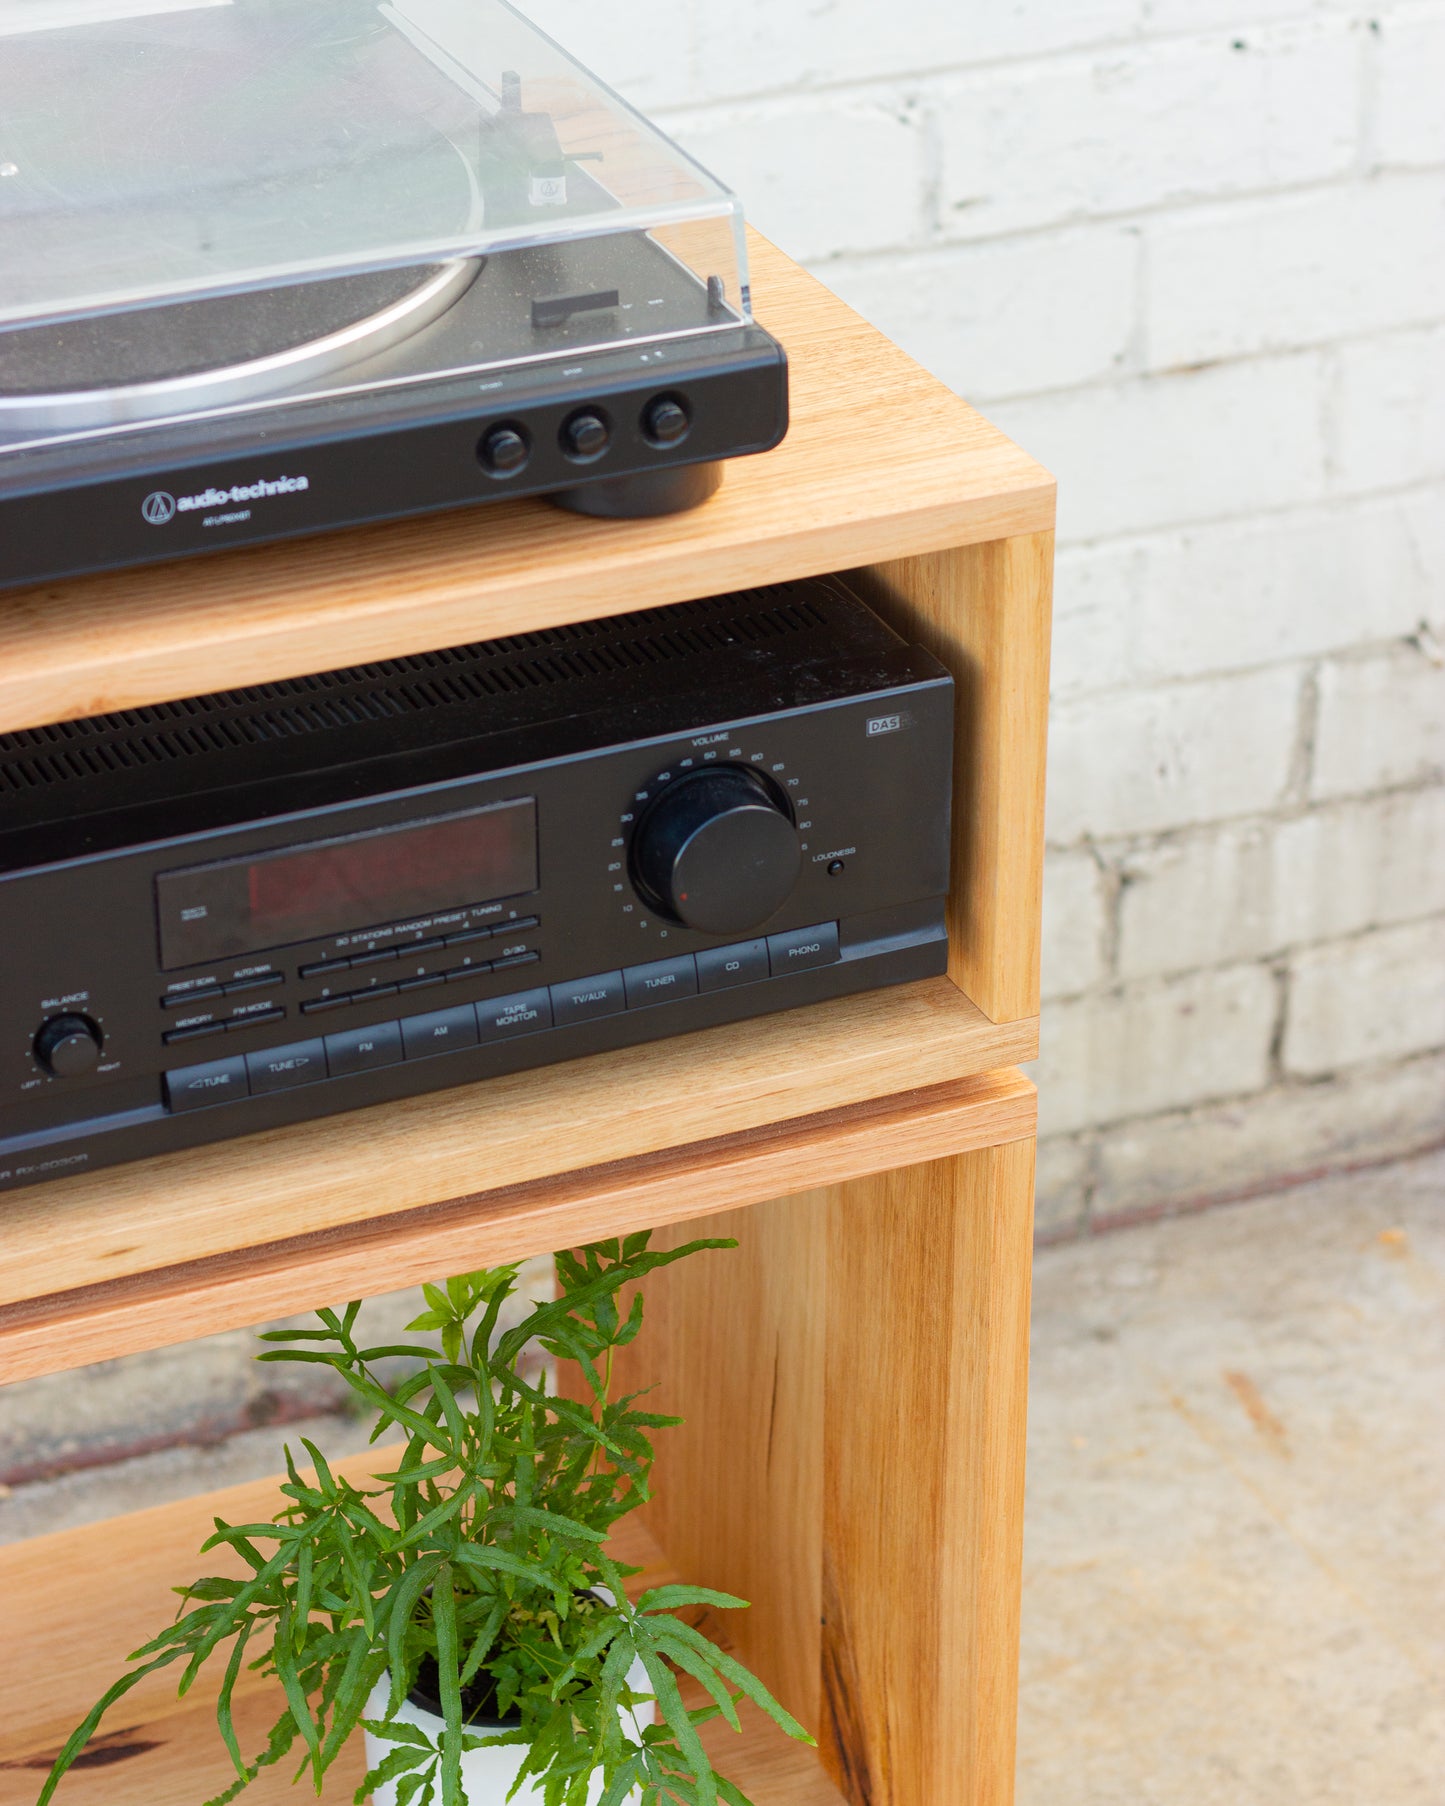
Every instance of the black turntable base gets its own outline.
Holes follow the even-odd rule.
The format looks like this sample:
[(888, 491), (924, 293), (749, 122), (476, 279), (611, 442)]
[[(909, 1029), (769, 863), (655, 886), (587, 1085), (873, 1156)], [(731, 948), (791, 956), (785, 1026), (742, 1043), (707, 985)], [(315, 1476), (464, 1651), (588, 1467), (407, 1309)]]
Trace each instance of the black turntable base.
[[(180, 556), (511, 496), (546, 495), (578, 510), (618, 516), (670, 512), (697, 504), (716, 488), (719, 461), (772, 448), (787, 431), (786, 357), (757, 325), (710, 320), (708, 295), (648, 235), (636, 234), (505, 252), (487, 259), (182, 303), (75, 324), (0, 332), (0, 585)], [(622, 345), (590, 350), (589, 328), (600, 311), (621, 322)]]

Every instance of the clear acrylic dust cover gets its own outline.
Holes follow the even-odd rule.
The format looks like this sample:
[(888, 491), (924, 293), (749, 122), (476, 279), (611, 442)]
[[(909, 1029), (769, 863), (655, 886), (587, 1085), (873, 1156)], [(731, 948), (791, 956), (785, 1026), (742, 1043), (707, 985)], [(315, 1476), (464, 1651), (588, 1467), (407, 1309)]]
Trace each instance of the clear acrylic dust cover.
[(623, 233), (646, 233), (738, 320), (749, 318), (741, 208), (730, 192), (502, 0), (7, 0), (0, 0), (0, 330), (348, 275), (476, 259), (495, 252)]

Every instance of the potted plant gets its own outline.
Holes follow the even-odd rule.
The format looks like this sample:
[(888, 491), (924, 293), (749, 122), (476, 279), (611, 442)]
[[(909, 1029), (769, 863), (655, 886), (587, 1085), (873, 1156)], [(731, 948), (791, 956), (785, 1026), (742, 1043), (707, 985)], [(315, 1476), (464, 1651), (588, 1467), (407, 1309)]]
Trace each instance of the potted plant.
[[(424, 1289), (429, 1309), (408, 1327), (434, 1341), (362, 1349), (353, 1338), (360, 1306), (317, 1312), (319, 1328), (270, 1332), (261, 1359), (328, 1363), (377, 1417), (372, 1441), (393, 1429), (406, 1439), (400, 1459), (368, 1489), (336, 1476), (309, 1441), (314, 1478), (302, 1473), (287, 1449), (286, 1503), (269, 1524), (217, 1525), (205, 1546), (234, 1550), (246, 1579), (211, 1577), (181, 1588), (182, 1616), (142, 1649), (63, 1746), (39, 1799), (44, 1806), (109, 1709), (147, 1673), (183, 1661), (182, 1695), (208, 1660), (226, 1652), (216, 1718), (236, 1779), (210, 1806), (234, 1799), (259, 1772), (297, 1753), (316, 1790), (350, 1738), (364, 1731), (371, 1762), (356, 1801), (371, 1793), (379, 1806), (623, 1806), (750, 1806), (738, 1788), (713, 1770), (697, 1726), (719, 1714), (738, 1729), (737, 1706), (746, 1696), (796, 1739), (808, 1736), (756, 1678), (677, 1613), (694, 1607), (740, 1608), (745, 1602), (708, 1589), (666, 1585), (628, 1601), (623, 1583), (638, 1570), (617, 1563), (605, 1547), (614, 1524), (648, 1497), (652, 1431), (676, 1423), (613, 1394), (615, 1356), (642, 1327), (640, 1290), (625, 1310), (619, 1295), (661, 1266), (729, 1241), (698, 1241), (671, 1252), (652, 1252), (646, 1233), (557, 1256), (558, 1295), (499, 1335), (500, 1314), (516, 1287), (516, 1266), (475, 1272)], [(262, 1752), (248, 1759), (237, 1743), (231, 1704), (244, 1667), (276, 1677), (286, 1702)], [(549, 1390), (546, 1368), (527, 1354), (538, 1344), (553, 1361), (576, 1364), (578, 1399)], [(376, 1365), (394, 1356), (421, 1365), (389, 1390)], [(679, 1694), (678, 1671), (699, 1682), (709, 1703), (689, 1710)]]

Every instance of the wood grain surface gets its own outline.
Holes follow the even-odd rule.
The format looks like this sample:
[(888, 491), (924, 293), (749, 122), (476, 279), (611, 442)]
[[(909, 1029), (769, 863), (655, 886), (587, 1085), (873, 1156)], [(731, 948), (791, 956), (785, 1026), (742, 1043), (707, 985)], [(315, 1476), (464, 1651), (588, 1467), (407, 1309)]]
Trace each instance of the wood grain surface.
[(794, 425), (778, 451), (731, 463), (721, 494), (696, 513), (643, 522), (604, 522), (563, 514), (540, 500), (504, 504), (0, 593), (0, 731), (413, 653), (732, 589), (1051, 529), (1055, 484), (1037, 464), (774, 248), (755, 238), (753, 282), (758, 314), (790, 353)]
[(852, 573), (862, 590), (899, 631), (924, 645), (952, 671), (958, 689), (950, 917), (950, 975), (993, 1021), (1004, 1021), (1038, 1014), (1044, 839), (1045, 777), (1052, 610), (1053, 534), (1043, 533), (887, 563), (871, 571)]
[(372, 1296), (408, 1285), (708, 1212), (735, 1209), (806, 1184), (837, 1181), (962, 1150), (1032, 1136), (1037, 1102), (1032, 1084), (1012, 1068), (717, 1139), (319, 1232), (0, 1308), (0, 1382), (26, 1378), (301, 1312), (323, 1303)]
[(1022, 1535), (1034, 1147), (1022, 1142), (852, 1183), (828, 1192), (829, 1320), (824, 1433), (826, 1453), (823, 1539), (824, 1758), (853, 1806), (1009, 1806), (1013, 1793)]
[(1036, 1053), (1036, 1022), (994, 1027), (945, 977), (883, 990), (449, 1090), (11, 1193), (4, 1196), (4, 1261), (0, 1265), (1, 1305), (336, 1228), (725, 1135), (1021, 1062)]

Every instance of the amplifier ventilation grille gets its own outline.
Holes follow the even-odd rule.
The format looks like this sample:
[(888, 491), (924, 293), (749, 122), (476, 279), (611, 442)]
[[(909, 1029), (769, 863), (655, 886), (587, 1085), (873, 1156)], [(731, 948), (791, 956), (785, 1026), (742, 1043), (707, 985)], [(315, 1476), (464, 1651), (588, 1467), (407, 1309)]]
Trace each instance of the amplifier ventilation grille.
[(828, 585), (819, 583), (781, 599), (778, 592), (755, 590), (516, 635), (496, 640), (0, 735), (0, 789), (13, 793), (300, 736), (323, 733), (551, 686), (600, 679), (654, 665), (703, 658), (743, 642), (760, 644), (828, 626)]

